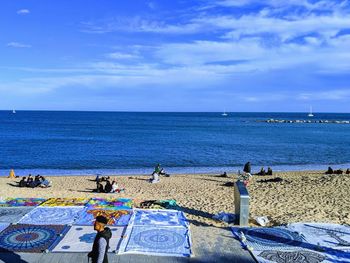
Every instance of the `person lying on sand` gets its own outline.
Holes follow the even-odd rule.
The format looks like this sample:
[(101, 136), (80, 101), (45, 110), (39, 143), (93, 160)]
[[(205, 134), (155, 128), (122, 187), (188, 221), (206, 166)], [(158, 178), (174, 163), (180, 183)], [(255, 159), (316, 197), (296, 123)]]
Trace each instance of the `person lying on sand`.
[(126, 190), (123, 188), (119, 188), (119, 187), (116, 181), (114, 179), (112, 182), (112, 190), (109, 192), (114, 193), (118, 193), (123, 192)]

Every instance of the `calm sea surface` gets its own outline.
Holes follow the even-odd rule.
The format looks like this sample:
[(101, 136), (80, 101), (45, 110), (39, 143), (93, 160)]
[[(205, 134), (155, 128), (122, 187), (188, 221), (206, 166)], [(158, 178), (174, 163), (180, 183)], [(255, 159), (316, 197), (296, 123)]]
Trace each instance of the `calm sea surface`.
[[(158, 162), (170, 172), (185, 173), (236, 171), (241, 168), (247, 160), (251, 161), (253, 170), (259, 170), (261, 166), (270, 166), (275, 170), (316, 169), (324, 169), (329, 165), (345, 168), (350, 166), (350, 124), (272, 124), (256, 121), (270, 118), (281, 119), (308, 119), (305, 113), (231, 113), (225, 118), (219, 113), (132, 113), (110, 112), (61, 112), (39, 111), (19, 111), (15, 114), (9, 111), (0, 111), (0, 175), (8, 174), (10, 168), (15, 169), (16, 174), (23, 175), (28, 173), (55, 174), (108, 174), (112, 173), (129, 174), (141, 173), (148, 174)], [(334, 120), (350, 120), (350, 114), (316, 114), (313, 119)]]

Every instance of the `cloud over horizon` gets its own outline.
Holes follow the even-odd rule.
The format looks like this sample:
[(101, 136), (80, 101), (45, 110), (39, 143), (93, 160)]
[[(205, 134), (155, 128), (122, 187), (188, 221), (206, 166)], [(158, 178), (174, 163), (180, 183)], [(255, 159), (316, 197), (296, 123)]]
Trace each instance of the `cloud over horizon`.
[[(86, 91), (85, 95), (101, 99), (111, 96), (117, 99), (119, 92), (125, 96), (130, 96), (130, 109), (134, 108), (133, 103), (147, 99), (154, 92), (166, 97), (172, 109), (181, 108), (178, 98), (190, 96), (191, 100), (199, 103), (192, 109), (213, 110), (225, 104), (228, 110), (272, 110), (285, 107), (286, 102), (295, 102), (295, 111), (309, 104), (320, 105), (328, 101), (327, 111), (345, 109), (334, 102), (349, 99), (350, 55), (350, 1), (294, 1), (269, 0), (263, 2), (255, 0), (218, 0), (193, 3), (175, 1), (170, 5), (160, 1), (146, 2), (142, 11), (130, 11), (132, 7), (115, 4), (115, 10), (125, 10), (118, 15), (96, 9), (96, 15), (88, 19), (84, 15), (69, 24), (76, 26), (72, 32), (55, 32), (64, 39), (55, 43), (51, 42), (52, 47), (51, 59), (44, 62), (44, 57), (37, 56), (40, 63), (22, 64), (2, 63), (0, 67), (16, 76), (0, 84), (0, 94), (11, 87), (17, 91), (18, 96), (29, 93), (61, 96), (66, 91)], [(74, 59), (62, 60), (53, 56), (63, 48)], [(7, 47), (28, 48), (32, 46), (16, 42), (8, 42)], [(235, 97), (242, 102), (236, 104), (230, 103)], [(84, 42), (74, 38), (74, 34), (82, 38)], [(50, 50), (51, 46), (46, 46), (43, 51)], [(34, 54), (40, 52), (32, 48)], [(47, 33), (53, 39), (54, 34)]]

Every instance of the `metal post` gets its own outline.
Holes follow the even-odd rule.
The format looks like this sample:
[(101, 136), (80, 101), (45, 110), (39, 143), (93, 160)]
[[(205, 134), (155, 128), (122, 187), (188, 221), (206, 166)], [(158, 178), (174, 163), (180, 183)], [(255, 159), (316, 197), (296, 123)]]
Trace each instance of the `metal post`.
[(244, 226), (248, 225), (249, 217), (249, 199), (250, 199), (248, 191), (245, 185), (241, 181), (237, 181), (235, 184), (234, 196), (235, 208), (236, 220), (236, 224), (241, 225), (239, 226)]

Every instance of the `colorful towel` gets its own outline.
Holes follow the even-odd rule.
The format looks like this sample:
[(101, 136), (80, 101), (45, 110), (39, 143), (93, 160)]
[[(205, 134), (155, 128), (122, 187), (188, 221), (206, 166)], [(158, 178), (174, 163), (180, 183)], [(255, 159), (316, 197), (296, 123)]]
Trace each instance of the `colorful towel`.
[(47, 199), (39, 198), (5, 198), (7, 199), (2, 199), (0, 202), (0, 207), (14, 207), (21, 206), (19, 207), (26, 206), (37, 206), (44, 202)]
[(101, 198), (92, 198), (87, 204), (88, 207), (95, 209), (105, 209), (124, 210), (131, 209), (132, 207), (132, 199), (118, 198), (111, 198), (107, 199)]
[(127, 238), (122, 241), (119, 251), (120, 254), (127, 253), (141, 254), (163, 256), (183, 256), (188, 257), (192, 255), (191, 246), (191, 241), (189, 229), (184, 227), (161, 227), (139, 226), (129, 226), (126, 233)]
[(43, 206), (47, 206), (51, 207), (60, 206), (84, 206), (89, 200), (89, 198), (50, 198), (42, 204), (40, 205)]
[(10, 223), (0, 223), (0, 233), (10, 225)]
[(100, 215), (101, 215), (105, 216), (108, 220), (108, 225), (120, 226), (127, 225), (128, 225), (130, 218), (132, 214), (132, 210), (112, 210), (92, 209), (88, 209), (81, 213), (81, 214), (79, 218), (75, 223), (75, 225), (93, 225), (96, 217)]
[(338, 225), (324, 224), (309, 224), (300, 223), (289, 225), (285, 227), (263, 228), (244, 228), (232, 227), (234, 235), (242, 242), (242, 245), (250, 250), (258, 262), (267, 263), (278, 262), (276, 263), (285, 262), (312, 262), (316, 263), (321, 262), (350, 262), (350, 227)]
[(66, 226), (60, 225), (36, 225), (38, 226), (30, 225), (26, 225), (19, 224), (15, 225), (10, 225), (4, 230), (0, 233), (0, 251), (5, 252), (11, 251), (18, 252), (42, 252), (50, 249), (51, 246), (60, 239), (60, 234), (64, 232)]
[(182, 212), (174, 210), (149, 210), (135, 209), (134, 212), (134, 216), (132, 217), (131, 224), (138, 226), (183, 226), (187, 227), (189, 225), (187, 220)]
[(18, 223), (27, 224), (40, 225), (44, 224), (49, 225), (58, 225), (73, 224), (76, 219), (80, 216), (86, 208), (82, 207), (41, 207), (36, 207), (36, 208), (24, 216)]
[(0, 222), (13, 223), (17, 223), (21, 218), (35, 208), (33, 207), (0, 207)]
[[(68, 232), (52, 251), (55, 252), (90, 252), (92, 249), (93, 242), (96, 235), (96, 230), (95, 232), (92, 226), (72, 226)], [(112, 232), (112, 237), (109, 243), (109, 252), (114, 252), (119, 249), (119, 246), (122, 239), (125, 231), (125, 227), (109, 227)]]
[(136, 208), (145, 209), (169, 209), (176, 210), (179, 208), (176, 202), (176, 200), (172, 199), (168, 199), (170, 200), (147, 200), (137, 201), (139, 202), (134, 201), (134, 205)]

